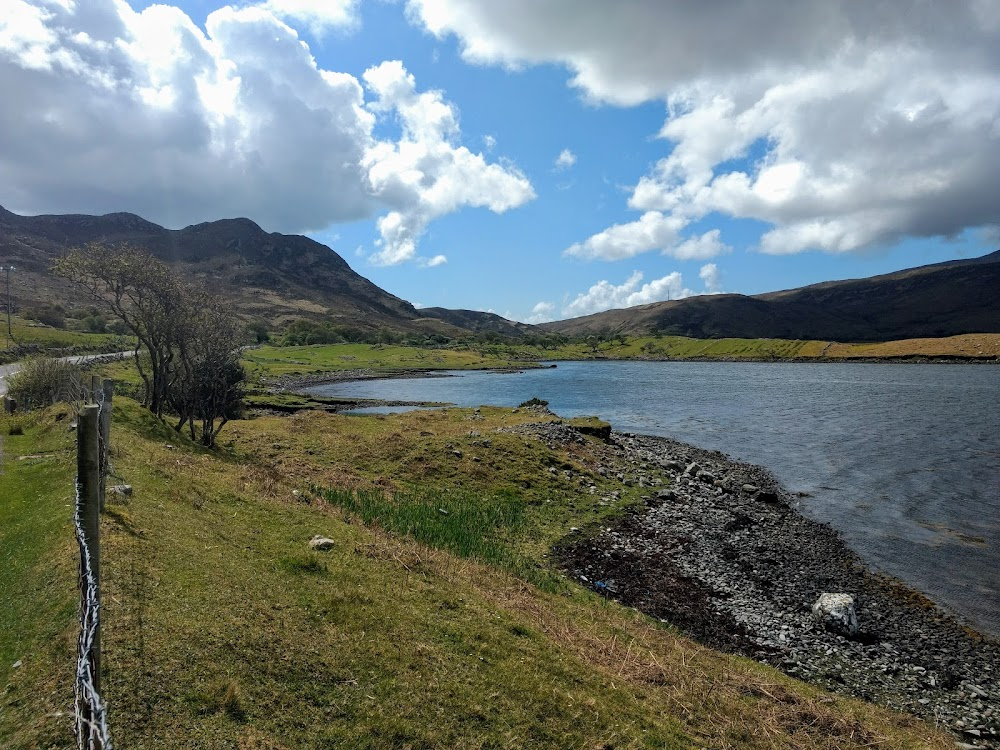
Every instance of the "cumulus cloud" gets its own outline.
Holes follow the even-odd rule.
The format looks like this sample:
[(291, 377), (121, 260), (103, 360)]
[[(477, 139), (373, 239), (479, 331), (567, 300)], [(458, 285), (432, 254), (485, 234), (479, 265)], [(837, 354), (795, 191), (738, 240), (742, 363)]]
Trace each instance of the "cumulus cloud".
[(638, 221), (615, 225), (589, 238), (585, 242), (575, 244), (565, 251), (566, 255), (588, 260), (622, 260), (653, 250), (680, 260), (705, 259), (714, 257), (730, 249), (720, 241), (720, 231), (716, 229), (710, 230), (699, 236), (681, 239), (680, 231), (686, 224), (682, 218), (657, 211), (648, 211)]
[(430, 258), (420, 259), (419, 263), (422, 267), (433, 268), (444, 265), (448, 262), (446, 256), (441, 253)]
[(495, 147), (497, 143), (496, 137), (488, 134), (483, 137), (483, 142), (485, 147), (487, 151), (492, 151)]
[(267, 0), (257, 5), (283, 20), (302, 22), (317, 36), (321, 36), (333, 29), (354, 29), (358, 23), (357, 10), (358, 0)]
[(389, 61), (365, 71), (364, 81), (376, 98), (371, 107), (376, 113), (395, 112), (404, 131), (399, 142), (380, 142), (370, 149), (364, 160), (373, 194), (397, 208), (378, 221), (380, 250), (371, 257), (374, 263), (392, 265), (414, 258), (416, 251), (416, 239), (432, 219), (466, 206), (484, 207), (501, 214), (534, 198), (535, 194), (528, 178), (512, 165), (487, 162), (482, 154), (476, 154), (454, 142), (459, 132), (457, 113), (439, 91), (417, 93), (415, 81), (399, 61)]
[(642, 285), (644, 274), (635, 270), (623, 284), (615, 285), (606, 280), (602, 280), (591, 286), (588, 291), (580, 294), (563, 308), (563, 314), (566, 318), (583, 316), (611, 309), (620, 309), (667, 300), (682, 299), (696, 293), (684, 287), (681, 273), (676, 271)]
[(710, 294), (716, 294), (721, 293), (721, 275), (717, 265), (713, 263), (709, 263), (702, 266), (699, 271), (699, 276), (704, 283), (706, 292)]
[[(118, 0), (89, 0), (85, 3), (9, 0), (0, 19), (0, 89), (15, 106), (0, 107), (0, 179), (5, 207), (24, 213), (131, 211), (171, 227), (230, 216), (249, 216), (271, 230), (301, 232), (379, 215), (379, 262), (393, 263), (416, 258), (418, 238), (431, 220), (466, 206), (484, 206), (499, 213), (534, 197), (530, 182), (512, 164), (491, 163), (460, 145), (457, 113), (440, 92), (418, 93), (413, 77), (397, 62), (374, 67), (364, 79), (375, 100), (366, 100), (365, 89), (353, 75), (320, 68), (295, 30), (277, 17), (304, 20), (314, 11), (330, 25), (349, 24), (355, 3), (279, 0), (242, 8), (224, 7), (208, 16), (203, 31), (179, 8), (155, 4), (138, 13)], [(377, 137), (378, 117), (398, 117), (404, 129), (398, 143)]]
[(532, 308), (531, 315), (527, 316), (522, 322), (534, 325), (552, 321), (554, 319), (553, 314), (555, 310), (555, 304), (547, 301), (540, 301)]
[(565, 170), (575, 165), (577, 158), (575, 154), (570, 149), (563, 149), (559, 154), (554, 163), (555, 168), (558, 170)]
[(635, 185), (629, 206), (645, 213), (635, 224), (615, 226), (569, 249), (572, 255), (624, 258), (671, 243), (684, 227), (711, 214), (762, 221), (772, 226), (761, 238), (760, 250), (777, 254), (816, 249), (834, 253), (863, 251), (908, 237), (951, 236), (968, 228), (1000, 225), (996, 196), (1000, 183), (1000, 49), (1000, 4), (983, 0), (930, 3), (919, 0), (800, 2), (793, 0), (732, 0), (721, 14), (712, 3), (667, 3), (645, 0), (612, 7), (600, 0), (574, 2), (571, 20), (564, 4), (531, 0), (410, 0), (411, 15), (437, 36), (456, 35), (469, 61), (512, 66), (548, 62), (562, 63), (573, 72), (572, 83), (590, 100), (628, 106), (654, 100), (666, 103), (665, 157)]

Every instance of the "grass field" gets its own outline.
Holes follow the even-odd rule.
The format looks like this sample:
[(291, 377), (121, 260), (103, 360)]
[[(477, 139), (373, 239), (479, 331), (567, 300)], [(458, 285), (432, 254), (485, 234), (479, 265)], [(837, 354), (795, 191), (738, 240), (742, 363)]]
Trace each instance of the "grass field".
[(61, 354), (106, 351), (113, 351), (130, 348), (130, 344), (124, 341), (122, 337), (109, 334), (89, 333), (53, 328), (12, 316), (11, 329), (14, 341), (7, 335), (6, 316), (0, 316), (0, 363), (23, 356), (19, 353), (25, 347), (40, 353), (57, 351)]
[(600, 358), (617, 359), (657, 359), (790, 360), (873, 358), (884, 359), (926, 357), (1000, 358), (1000, 334), (966, 334), (961, 336), (933, 339), (914, 339), (867, 344), (840, 343), (820, 341), (772, 339), (695, 339), (677, 336), (647, 337), (629, 337), (624, 340), (578, 342), (550, 348), (499, 345), (489, 351), (495, 356), (524, 357), (542, 360), (570, 360)]
[(306, 375), (321, 372), (337, 372), (360, 369), (377, 371), (486, 369), (513, 366), (513, 362), (508, 358), (472, 349), (436, 349), (374, 344), (336, 344), (284, 347), (264, 346), (247, 352), (243, 359), (250, 373), (269, 376)]
[(834, 361), (851, 359), (974, 358), (1000, 358), (1000, 334), (968, 334), (940, 339), (916, 339), (868, 344), (772, 339), (695, 339), (677, 336), (627, 338), (623, 340), (577, 342), (543, 348), (513, 341), (494, 344), (466, 344), (437, 349), (363, 344), (344, 344), (285, 347), (266, 346), (246, 352), (244, 361), (253, 379), (306, 376), (355, 370), (389, 374), (409, 370), (448, 370), (526, 367), (541, 361), (562, 361), (595, 359), (700, 360)]
[[(604, 444), (594, 438), (551, 447), (517, 425), (556, 418), (528, 410), (458, 409), (387, 416), (345, 416), (311, 412), (228, 424), (216, 453), (195, 446), (127, 399), (117, 398), (112, 435), (113, 481), (132, 484), (132, 497), (110, 497), (103, 523), (105, 689), (117, 748), (860, 748), (948, 748), (953, 742), (919, 721), (859, 702), (833, 697), (750, 661), (706, 650), (664, 626), (579, 588), (547, 566), (550, 543), (637, 500), (638, 487), (611, 504), (600, 500), (612, 486), (593, 469), (603, 461)], [(56, 408), (16, 423), (5, 420), (0, 544), (6, 564), (0, 568), (0, 746), (7, 748), (69, 748), (76, 566), (69, 521), (72, 441), (66, 408)], [(336, 541), (330, 553), (312, 552), (306, 543), (316, 533)]]

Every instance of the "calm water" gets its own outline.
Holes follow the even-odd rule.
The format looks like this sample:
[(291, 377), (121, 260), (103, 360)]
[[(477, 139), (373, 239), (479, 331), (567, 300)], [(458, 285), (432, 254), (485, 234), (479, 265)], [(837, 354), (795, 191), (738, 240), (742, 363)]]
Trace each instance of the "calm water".
[(317, 390), (327, 395), (449, 402), (464, 406), (487, 404), (515, 405), (534, 396), (549, 400), (551, 409), (564, 417), (596, 413), (620, 430), (668, 436), (768, 467), (789, 490), (810, 493), (799, 505), (808, 516), (832, 524), (873, 566), (896, 575), (984, 629), (1000, 635), (1000, 366), (950, 365), (574, 362), (518, 374), (456, 373), (452, 378), (370, 381), (324, 386)]

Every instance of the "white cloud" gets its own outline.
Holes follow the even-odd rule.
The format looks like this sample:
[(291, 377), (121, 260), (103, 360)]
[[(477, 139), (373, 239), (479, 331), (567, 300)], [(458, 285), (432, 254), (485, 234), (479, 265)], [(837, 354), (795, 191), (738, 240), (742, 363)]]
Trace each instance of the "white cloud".
[(418, 259), (418, 264), (422, 267), (429, 268), (433, 268), (445, 265), (448, 261), (447, 257), (441, 253), (430, 258), (424, 258)]
[(712, 294), (717, 294), (722, 292), (721, 285), (721, 275), (717, 265), (713, 263), (709, 263), (702, 266), (699, 271), (699, 276), (703, 282), (707, 293)]
[[(138, 13), (119, 0), (72, 2), (9, 0), (0, 19), (0, 90), (18, 106), (0, 107), (0, 179), (5, 207), (21, 213), (130, 211), (171, 227), (226, 217), (249, 216), (270, 230), (300, 232), (320, 230), (339, 222), (379, 217), (380, 262), (393, 263), (416, 258), (418, 238), (431, 220), (466, 206), (484, 206), (499, 213), (535, 197), (529, 181), (511, 164), (490, 162), (461, 145), (457, 113), (439, 92), (418, 93), (414, 79), (397, 63), (387, 63), (368, 71), (375, 100), (367, 102), (362, 84), (350, 74), (321, 69), (297, 33), (274, 15), (305, 22), (313, 9), (329, 24), (348, 24), (356, 3), (271, 0), (266, 6), (224, 7), (208, 16), (203, 30), (177, 7), (155, 4)], [(398, 143), (377, 138), (377, 117), (398, 116), (404, 132)]]
[[(813, 248), (831, 252), (853, 252), (890, 244), (904, 237), (952, 236), (966, 229), (997, 225), (1000, 147), (1000, 4), (986, 0), (859, 2), (848, 0), (808, 3), (789, 0), (732, 0), (721, 14), (711, 3), (666, 3), (655, 0), (637, 0), (613, 11), (601, 0), (573, 2), (571, 23), (565, 5), (531, 0), (409, 0), (410, 14), (437, 36), (456, 35), (466, 60), (510, 66), (556, 62), (573, 71), (572, 83), (590, 100), (626, 105), (660, 100), (669, 110), (661, 132), (667, 155), (635, 185), (629, 206), (642, 212), (660, 212), (653, 223), (614, 226), (573, 248), (572, 254), (625, 258), (671, 241), (670, 235), (711, 214), (762, 221), (773, 226), (760, 241), (764, 253), (794, 253)], [(666, 237), (639, 239), (634, 235), (654, 228)], [(736, 167), (732, 161), (752, 156), (753, 162)]]
[(529, 181), (514, 165), (487, 162), (484, 157), (454, 143), (459, 131), (457, 113), (438, 91), (418, 93), (413, 76), (396, 60), (368, 69), (364, 75), (365, 83), (375, 96), (371, 109), (377, 113), (395, 112), (404, 131), (400, 142), (380, 142), (368, 151), (364, 160), (372, 192), (395, 209), (378, 221), (380, 250), (371, 257), (378, 265), (393, 265), (415, 258), (417, 239), (431, 220), (465, 206), (484, 207), (499, 214), (533, 199), (536, 195)]
[(540, 301), (532, 307), (531, 315), (524, 318), (521, 322), (536, 325), (543, 323), (552, 321), (554, 319), (553, 314), (555, 310), (555, 304), (547, 301)]
[(296, 21), (303, 23), (317, 36), (321, 36), (333, 29), (354, 29), (358, 23), (357, 10), (358, 0), (267, 0), (257, 5), (275, 16), (289, 22)]
[(699, 236), (682, 240), (679, 233), (686, 223), (682, 218), (657, 211), (648, 211), (637, 221), (615, 225), (567, 249), (564, 254), (588, 260), (623, 260), (653, 250), (680, 260), (705, 259), (714, 257), (730, 249), (721, 242), (719, 230), (713, 229)]
[(563, 149), (559, 154), (554, 163), (555, 168), (558, 170), (564, 170), (574, 166), (577, 161), (576, 155), (568, 149)]
[(497, 143), (497, 140), (495, 136), (487, 134), (488, 135), (483, 136), (483, 142), (485, 147), (487, 151), (492, 151), (495, 147)]
[(684, 287), (682, 276), (678, 271), (641, 285), (644, 275), (639, 271), (634, 271), (622, 285), (614, 285), (606, 280), (602, 280), (591, 286), (587, 292), (579, 294), (575, 299), (563, 308), (563, 314), (566, 318), (583, 316), (611, 309), (621, 309), (660, 301), (686, 298), (695, 293)]

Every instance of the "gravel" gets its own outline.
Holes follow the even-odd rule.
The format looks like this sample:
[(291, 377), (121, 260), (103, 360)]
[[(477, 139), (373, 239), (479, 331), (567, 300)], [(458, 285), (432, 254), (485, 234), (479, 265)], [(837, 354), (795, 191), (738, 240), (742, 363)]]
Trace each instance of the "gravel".
[[(756, 658), (798, 678), (831, 690), (914, 714), (951, 731), (963, 746), (1000, 749), (1000, 644), (973, 631), (901, 582), (871, 571), (829, 526), (805, 518), (792, 507), (793, 499), (763, 468), (734, 461), (726, 456), (667, 439), (614, 432), (605, 464), (595, 470), (628, 486), (650, 487), (645, 507), (628, 512), (610, 525), (571, 534), (556, 552), (565, 570), (582, 584), (677, 627), (710, 646)], [(812, 615), (812, 605), (824, 592), (853, 595), (861, 630), (850, 638), (827, 629)], [(551, 444), (580, 441), (580, 435), (564, 424), (536, 424), (528, 428)], [(600, 500), (614, 501), (617, 491)]]

